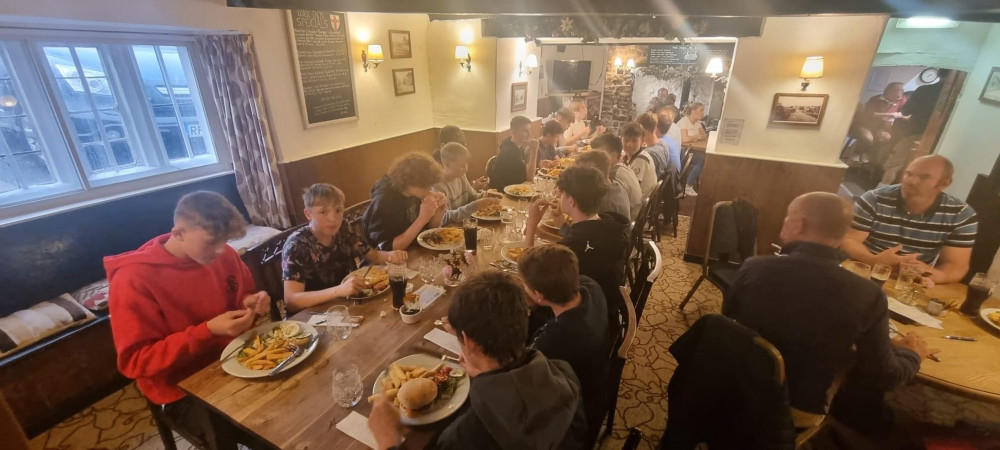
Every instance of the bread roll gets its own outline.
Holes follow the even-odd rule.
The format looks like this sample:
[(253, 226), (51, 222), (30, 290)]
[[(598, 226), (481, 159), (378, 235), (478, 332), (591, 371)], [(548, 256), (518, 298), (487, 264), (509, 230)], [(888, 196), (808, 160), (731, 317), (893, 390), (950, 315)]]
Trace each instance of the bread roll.
[(407, 411), (416, 411), (426, 407), (432, 403), (437, 395), (437, 387), (436, 383), (429, 379), (423, 378), (416, 378), (405, 382), (399, 390), (397, 396), (401, 406)]

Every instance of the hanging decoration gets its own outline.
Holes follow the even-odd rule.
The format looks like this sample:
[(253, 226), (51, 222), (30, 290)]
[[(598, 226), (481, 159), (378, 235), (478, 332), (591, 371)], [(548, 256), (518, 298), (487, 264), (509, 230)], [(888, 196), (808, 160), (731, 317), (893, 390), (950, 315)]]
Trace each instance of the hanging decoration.
[(579, 38), (582, 43), (597, 43), (600, 39), (615, 38), (651, 38), (669, 41), (701, 36), (730, 36), (734, 37), (759, 36), (763, 20), (759, 18), (724, 18), (704, 17), (684, 19), (678, 16), (647, 16), (631, 15), (627, 16), (587, 15), (585, 16), (493, 16), (483, 19), (483, 34), (487, 36), (506, 38), (521, 37), (527, 40), (535, 40), (541, 38)]

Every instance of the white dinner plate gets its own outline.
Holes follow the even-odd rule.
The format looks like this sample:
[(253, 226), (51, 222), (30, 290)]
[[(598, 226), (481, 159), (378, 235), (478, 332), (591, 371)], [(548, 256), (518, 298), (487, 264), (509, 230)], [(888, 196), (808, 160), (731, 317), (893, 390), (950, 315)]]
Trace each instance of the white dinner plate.
[(492, 215), (488, 216), (487, 215), (483, 215), (478, 211), (470, 215), (478, 220), (487, 221), (500, 221), (500, 212), (498, 211), (496, 215)]
[(517, 264), (517, 259), (512, 257), (508, 256), (508, 250), (512, 249), (521, 248), (525, 248), (523, 242), (514, 242), (516, 243), (505, 244), (501, 249), (500, 253), (502, 258), (510, 263)]
[[(418, 244), (427, 249), (439, 251), (449, 251), (453, 249), (464, 245), (464, 236), (462, 228), (452, 227), (445, 227), (443, 228), (434, 228), (423, 231), (418, 235), (417, 240)], [(428, 242), (427, 239), (433, 234), (445, 228), (453, 228), (458, 230), (457, 239), (451, 242), (445, 242), (438, 244)]]
[[(383, 290), (376, 290), (373, 288), (367, 288), (359, 294), (354, 296), (348, 297), (353, 300), (364, 300), (376, 297), (389, 290), (388, 284)], [(365, 275), (370, 267), (373, 271), (378, 269), (385, 270), (387, 269), (384, 265), (373, 266), (363, 267), (356, 270), (347, 275), (344, 279), (345, 280), (349, 277), (356, 275), (360, 277)]]
[[(439, 399), (424, 412), (416, 417), (410, 417), (400, 411), (401, 424), (408, 426), (413, 426), (430, 424), (446, 418), (455, 413), (465, 402), (469, 395), (470, 386), (469, 377), (466, 375), (460, 379), (453, 396), (449, 399)], [(408, 366), (419, 366), (429, 370), (442, 363), (441, 359), (427, 354), (414, 354), (401, 358), (393, 363)], [(372, 393), (374, 395), (385, 391), (381, 381), (388, 376), (387, 369), (382, 371), (376, 379)], [(461, 370), (461, 366), (450, 361), (443, 362), (452, 368)]]
[(989, 320), (988, 315), (992, 313), (1000, 313), (1000, 308), (985, 308), (980, 310), (980, 315), (984, 322), (991, 326), (996, 330), (1000, 331), (1000, 325), (997, 324)]
[[(533, 198), (536, 194), (534, 187), (532, 185), (524, 184), (515, 184), (504, 187), (504, 191), (505, 193), (514, 197), (521, 198)], [(522, 190), (526, 191), (527, 193), (517, 192)]]
[[(236, 338), (224, 349), (220, 359), (231, 356), (222, 363), (223, 370), (233, 376), (244, 378), (259, 378), (269, 376), (271, 369), (263, 370), (252, 370), (243, 366), (232, 352), (252, 339), (257, 334), (264, 335), (270, 333), (273, 328), (278, 326), (282, 323), (294, 323), (298, 325), (301, 332), (308, 333), (313, 336), (317, 336), (319, 332), (312, 326), (303, 322), (287, 320), (280, 322), (268, 322), (246, 332)], [(318, 344), (318, 338), (300, 355), (283, 367), (278, 373), (286, 372), (301, 363), (314, 351)]]

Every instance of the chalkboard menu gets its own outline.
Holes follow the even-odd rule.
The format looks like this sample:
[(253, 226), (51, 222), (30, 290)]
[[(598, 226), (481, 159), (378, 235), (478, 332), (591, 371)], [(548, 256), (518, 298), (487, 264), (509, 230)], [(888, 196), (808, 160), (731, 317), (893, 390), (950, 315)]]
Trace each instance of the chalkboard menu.
[(681, 65), (706, 64), (711, 58), (718, 57), (722, 58), (726, 67), (731, 61), (734, 49), (733, 44), (702, 44), (694, 45), (678, 44), (656, 45), (650, 46), (647, 61), (649, 65)]
[(357, 113), (350, 54), (350, 44), (346, 14), (333, 12), (298, 10), (288, 11), (288, 20), (292, 43), (292, 50), (296, 75), (299, 83), (300, 102), (307, 127), (349, 119), (357, 119)]

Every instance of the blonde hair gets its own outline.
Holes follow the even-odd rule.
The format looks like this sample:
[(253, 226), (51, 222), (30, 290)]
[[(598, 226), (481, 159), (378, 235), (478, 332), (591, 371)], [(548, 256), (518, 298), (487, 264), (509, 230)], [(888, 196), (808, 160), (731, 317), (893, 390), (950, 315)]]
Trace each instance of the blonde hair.
[(306, 208), (328, 205), (339, 205), (343, 204), (345, 200), (345, 196), (342, 190), (331, 184), (327, 183), (316, 183), (307, 188), (303, 192), (303, 203)]
[(465, 146), (457, 142), (452, 142), (443, 146), (440, 151), (440, 156), (442, 163), (449, 162), (453, 162), (461, 160), (466, 160), (471, 158), (471, 154)]
[(215, 239), (226, 241), (244, 236), (246, 232), (246, 224), (243, 217), (236, 207), (223, 196), (215, 192), (205, 191), (198, 191), (182, 196), (174, 210), (174, 223), (182, 221), (188, 224), (202, 228), (211, 234)]

